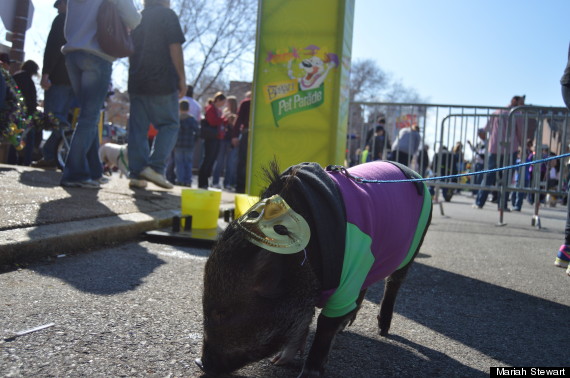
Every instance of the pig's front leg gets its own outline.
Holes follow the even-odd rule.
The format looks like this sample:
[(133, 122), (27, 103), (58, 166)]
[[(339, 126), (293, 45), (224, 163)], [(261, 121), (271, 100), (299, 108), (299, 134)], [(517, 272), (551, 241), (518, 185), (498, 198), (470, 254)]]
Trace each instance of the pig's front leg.
[(323, 315), (319, 315), (317, 323), (317, 327), (314, 340), (302, 371), (298, 378), (316, 377), (320, 377), (324, 376), (324, 370), (332, 345), (337, 334), (351, 318), (353, 313), (352, 312), (347, 315), (335, 318), (330, 318)]

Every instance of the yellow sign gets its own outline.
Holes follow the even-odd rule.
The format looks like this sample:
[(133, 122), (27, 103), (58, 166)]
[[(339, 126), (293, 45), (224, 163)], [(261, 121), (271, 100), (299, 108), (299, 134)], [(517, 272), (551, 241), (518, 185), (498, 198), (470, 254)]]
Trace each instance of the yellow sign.
[(346, 131), (348, 119), (349, 74), (354, 10), (354, 0), (260, 0), (259, 9), (252, 113), (249, 137), (247, 194), (259, 195), (265, 184), (264, 179), (259, 174), (274, 158), (283, 168), (306, 161), (313, 161), (322, 165), (343, 164), (346, 145)]

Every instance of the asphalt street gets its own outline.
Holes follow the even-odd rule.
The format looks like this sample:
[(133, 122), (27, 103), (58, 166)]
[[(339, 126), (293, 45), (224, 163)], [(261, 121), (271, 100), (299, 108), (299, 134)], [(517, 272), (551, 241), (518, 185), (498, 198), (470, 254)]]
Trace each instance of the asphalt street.
[[(456, 195), (451, 203), (444, 204), (444, 216), (437, 207), (423, 247), (398, 297), (390, 338), (378, 336), (376, 317), (383, 284), (377, 284), (371, 288), (355, 323), (337, 338), (327, 369), (328, 377), (427, 377), (488, 377), (490, 366), (569, 366), (567, 321), (570, 317), (570, 277), (553, 265), (555, 254), (562, 241), (566, 210), (562, 207), (541, 209), (541, 230), (530, 227), (531, 210), (528, 204), (522, 213), (505, 214), (505, 226), (497, 227), (498, 215), (494, 203), (481, 210), (471, 209), (472, 199)], [(203, 268), (210, 250), (193, 246), (162, 245), (141, 241), (79, 254), (70, 254), (0, 274), (0, 373), (6, 377), (119, 377), (198, 377), (202, 374), (192, 361), (200, 354), (202, 331), (201, 293)], [(277, 367), (264, 360), (239, 370), (235, 376), (252, 377), (296, 377), (303, 364), (299, 357), (292, 366)], [(16, 332), (51, 323), (53, 326), (8, 340)]]

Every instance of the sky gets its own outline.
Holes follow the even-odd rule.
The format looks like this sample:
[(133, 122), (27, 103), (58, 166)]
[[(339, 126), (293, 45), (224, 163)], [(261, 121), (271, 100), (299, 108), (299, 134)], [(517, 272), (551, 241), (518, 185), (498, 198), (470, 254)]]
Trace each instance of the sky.
[[(352, 60), (372, 59), (385, 71), (405, 86), (413, 88), (431, 104), (506, 106), (513, 95), (526, 95), (527, 104), (547, 106), (563, 106), (559, 81), (567, 61), (570, 38), (570, 0), (367, 0), (355, 0), (355, 9), (352, 52)], [(53, 5), (54, 0), (32, 0), (35, 9), (33, 23), (26, 37), (26, 59), (34, 59), (41, 65), (44, 46), (51, 23), (57, 13)], [(242, 73), (234, 80), (252, 80), (252, 72)], [(5, 29), (0, 25), (0, 42), (4, 39)]]

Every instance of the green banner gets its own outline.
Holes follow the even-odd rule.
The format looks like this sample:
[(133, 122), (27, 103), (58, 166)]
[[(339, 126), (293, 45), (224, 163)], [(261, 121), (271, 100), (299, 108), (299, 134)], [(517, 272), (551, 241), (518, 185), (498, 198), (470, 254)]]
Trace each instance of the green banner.
[(271, 103), (276, 126), (278, 126), (278, 121), (286, 116), (300, 112), (310, 110), (321, 106), (324, 102), (324, 95), (323, 84), (319, 88), (312, 89), (274, 101)]
[(275, 157), (282, 169), (301, 162), (312, 161), (324, 165), (344, 163), (348, 109), (350, 60), (354, 11), (354, 0), (259, 0), (259, 9), (251, 121), (249, 137), (247, 188), (249, 194), (258, 195), (265, 183), (259, 173)]

